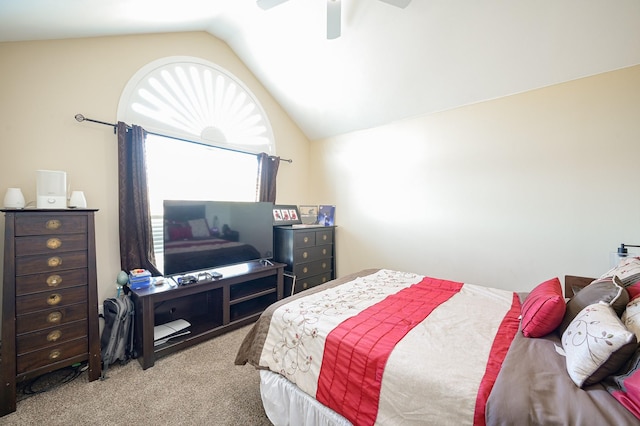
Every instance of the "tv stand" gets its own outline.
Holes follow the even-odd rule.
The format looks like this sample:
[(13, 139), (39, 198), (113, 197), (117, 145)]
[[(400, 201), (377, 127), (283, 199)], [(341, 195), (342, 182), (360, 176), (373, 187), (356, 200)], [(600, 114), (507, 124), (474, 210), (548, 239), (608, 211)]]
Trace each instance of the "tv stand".
[[(131, 295), (135, 305), (134, 353), (143, 369), (153, 366), (157, 358), (199, 343), (255, 321), (266, 307), (283, 298), (283, 273), (285, 264), (272, 262), (255, 261), (240, 264), (216, 268), (215, 271), (221, 274), (221, 278), (205, 278), (181, 287), (176, 284), (177, 277), (166, 277), (163, 284), (140, 289), (132, 290)], [(168, 340), (164, 343), (154, 346), (154, 327), (179, 319), (184, 319), (192, 325), (186, 329), (190, 332)], [(202, 276), (204, 271), (195, 271), (190, 275)]]

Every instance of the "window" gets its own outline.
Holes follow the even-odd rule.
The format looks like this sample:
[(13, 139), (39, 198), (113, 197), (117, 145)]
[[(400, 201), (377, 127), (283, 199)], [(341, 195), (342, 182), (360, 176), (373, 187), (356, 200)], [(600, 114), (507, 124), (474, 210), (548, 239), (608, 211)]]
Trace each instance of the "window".
[(259, 102), (244, 84), (227, 71), (207, 61), (190, 57), (170, 57), (155, 61), (140, 69), (128, 83), (121, 97), (118, 109), (118, 121), (139, 125), (149, 132), (146, 147), (147, 171), (155, 256), (158, 268), (163, 271), (163, 199), (199, 200), (257, 201), (258, 162), (255, 154), (262, 152), (275, 154), (274, 139), (269, 121)]

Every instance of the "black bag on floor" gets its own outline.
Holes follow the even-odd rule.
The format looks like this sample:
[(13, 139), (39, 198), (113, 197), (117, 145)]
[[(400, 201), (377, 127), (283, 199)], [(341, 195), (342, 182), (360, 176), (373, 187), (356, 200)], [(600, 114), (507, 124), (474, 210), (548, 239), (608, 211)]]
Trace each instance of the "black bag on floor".
[(106, 372), (111, 364), (119, 360), (122, 365), (128, 362), (133, 356), (133, 335), (134, 313), (134, 304), (128, 295), (124, 295), (120, 297), (106, 299), (103, 304), (103, 315), (105, 323), (101, 338), (101, 354), (103, 366), (101, 379), (105, 379)]

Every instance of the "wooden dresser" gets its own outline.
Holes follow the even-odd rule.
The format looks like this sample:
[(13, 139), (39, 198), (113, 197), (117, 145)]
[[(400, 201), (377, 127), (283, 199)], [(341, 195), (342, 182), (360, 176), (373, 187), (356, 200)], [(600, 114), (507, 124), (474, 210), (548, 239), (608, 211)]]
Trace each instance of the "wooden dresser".
[[(295, 277), (295, 285), (293, 293), (297, 293), (304, 290), (326, 282), (335, 278), (336, 271), (335, 264), (335, 226), (319, 227), (304, 227), (298, 228), (290, 226), (275, 226), (274, 231), (274, 260), (287, 264), (287, 272)], [(285, 287), (285, 296), (292, 295), (291, 285)]]
[(97, 293), (94, 210), (87, 209), (77, 210), (46, 210), (26, 209), (22, 210), (3, 210), (5, 218), (1, 366), (0, 415), (5, 415), (16, 410), (16, 383), (65, 367), (87, 361), (90, 382), (100, 377), (101, 369)]

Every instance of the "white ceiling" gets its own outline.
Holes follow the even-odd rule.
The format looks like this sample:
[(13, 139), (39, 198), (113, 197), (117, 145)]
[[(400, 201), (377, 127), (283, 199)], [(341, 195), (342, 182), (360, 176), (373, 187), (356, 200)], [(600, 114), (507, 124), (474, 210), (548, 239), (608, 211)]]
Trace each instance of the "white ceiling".
[(374, 0), (342, 0), (342, 36), (335, 40), (326, 40), (326, 0), (291, 0), (265, 12), (251, 0), (0, 0), (0, 42), (161, 32), (204, 30), (227, 42), (308, 136), (312, 140), (381, 125), (401, 119), (504, 96), (629, 66), (640, 64), (640, 0), (413, 0), (405, 10)]

